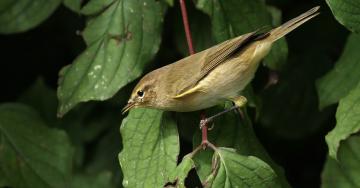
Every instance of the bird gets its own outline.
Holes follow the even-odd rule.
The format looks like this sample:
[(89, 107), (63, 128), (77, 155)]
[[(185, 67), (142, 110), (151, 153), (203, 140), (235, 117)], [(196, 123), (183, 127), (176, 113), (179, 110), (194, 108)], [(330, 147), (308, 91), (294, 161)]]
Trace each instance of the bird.
[(279, 39), (319, 14), (319, 5), (267, 32), (260, 32), (261, 29), (225, 41), (212, 47), (152, 71), (142, 77), (133, 90), (127, 103), (121, 112), (125, 113), (131, 109), (136, 108), (152, 108), (166, 111), (185, 112), (195, 111), (205, 109), (216, 105), (227, 100), (233, 101), (236, 107), (241, 107), (245, 105), (247, 101), (246, 97), (241, 95), (241, 91), (251, 82), (261, 61), (269, 52), (273, 44)]

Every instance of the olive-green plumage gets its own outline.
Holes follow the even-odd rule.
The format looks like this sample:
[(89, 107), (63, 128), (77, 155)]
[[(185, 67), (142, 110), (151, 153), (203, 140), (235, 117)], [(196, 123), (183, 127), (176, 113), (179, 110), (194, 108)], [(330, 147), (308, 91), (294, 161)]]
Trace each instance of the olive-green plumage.
[(176, 62), (150, 72), (141, 79), (134, 89), (129, 100), (128, 104), (124, 109), (125, 112), (134, 107), (143, 107), (160, 109), (170, 111), (178, 111), (183, 112), (204, 109), (215, 105), (224, 100), (232, 100), (239, 106), (243, 105), (247, 100), (239, 94), (253, 78), (260, 61), (267, 55), (273, 43), (302, 24), (319, 14), (318, 11), (319, 7), (314, 7), (308, 11), (276, 28), (266, 33), (260, 34), (257, 31), (245, 34), (221, 43), (208, 49), (187, 57)]

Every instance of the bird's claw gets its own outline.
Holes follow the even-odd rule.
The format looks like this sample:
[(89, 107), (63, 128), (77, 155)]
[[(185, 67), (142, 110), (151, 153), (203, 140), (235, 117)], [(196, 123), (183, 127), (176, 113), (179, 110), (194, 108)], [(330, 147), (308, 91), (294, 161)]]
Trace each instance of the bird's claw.
[(208, 119), (202, 119), (200, 122), (200, 129), (201, 129), (209, 123)]
[[(213, 122), (210, 120), (212, 119), (205, 118), (207, 119), (202, 119), (200, 122), (200, 129), (201, 129), (205, 126), (206, 126), (211, 122)], [(214, 127), (214, 123), (212, 123), (211, 126), (212, 127), (208, 127), (208, 130), (212, 130)]]

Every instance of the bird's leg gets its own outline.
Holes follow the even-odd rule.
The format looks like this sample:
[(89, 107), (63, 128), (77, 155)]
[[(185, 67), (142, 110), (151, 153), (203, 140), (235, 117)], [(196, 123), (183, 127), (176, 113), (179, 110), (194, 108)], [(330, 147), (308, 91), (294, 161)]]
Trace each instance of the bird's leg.
[(214, 119), (231, 111), (236, 110), (237, 110), (242, 117), (245, 117), (240, 109), (242, 107), (247, 103), (247, 99), (243, 96), (240, 96), (238, 97), (230, 99), (233, 101), (235, 105), (230, 108), (226, 109), (223, 111), (216, 114), (212, 116), (207, 118), (203, 118), (200, 122), (200, 129), (204, 128), (202, 127), (206, 125), (207, 125), (213, 121), (214, 121)]
[(233, 103), (234, 101), (235, 106), (239, 107), (235, 109), (238, 111), (236, 112), (238, 112), (242, 119), (244, 119), (244, 114), (241, 110), (241, 107), (245, 106), (247, 102), (247, 101), (246, 97), (242, 96), (238, 96), (238, 97), (232, 99)]
[[(212, 144), (212, 143), (208, 141), (208, 137), (207, 133), (208, 129), (209, 131), (208, 124), (214, 121), (214, 119), (231, 111), (236, 110), (237, 110), (240, 115), (244, 118), (244, 116), (241, 110), (239, 109), (242, 107), (247, 103), (247, 99), (243, 96), (238, 96), (240, 97), (231, 98), (235, 105), (230, 108), (225, 110), (210, 117), (206, 118), (205, 117), (204, 115), (201, 116), (200, 127), (200, 128), (202, 132), (202, 141), (200, 145), (192, 152), (192, 155), (195, 155), (199, 150), (201, 148), (205, 149), (206, 147), (210, 147), (211, 149), (216, 150), (216, 146)], [(209, 129), (212, 129), (213, 125), (212, 127)]]

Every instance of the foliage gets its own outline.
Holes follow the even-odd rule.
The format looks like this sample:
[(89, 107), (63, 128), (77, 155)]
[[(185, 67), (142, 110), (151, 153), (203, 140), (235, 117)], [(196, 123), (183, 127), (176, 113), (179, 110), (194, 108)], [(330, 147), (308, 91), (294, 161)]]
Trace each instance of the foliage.
[(8, 183), (15, 187), (29, 187), (33, 186), (40, 187), (67, 187), (71, 176), (71, 172), (73, 151), (68, 137), (64, 131), (57, 130), (48, 128), (36, 112), (35, 110), (21, 104), (5, 104), (0, 105), (0, 113), (1, 149), (0, 160), (2, 161), (1, 170)]
[(329, 105), (336, 103), (341, 99), (347, 96), (351, 90), (355, 88), (360, 79), (357, 75), (352, 72), (360, 68), (358, 68), (360, 60), (360, 54), (358, 53), (357, 46), (360, 41), (360, 35), (356, 34), (351, 34), (348, 39), (343, 53), (336, 64), (333, 70), (332, 70), (323, 77), (317, 81), (317, 88), (320, 94), (319, 97), (320, 108), (323, 108)]
[[(17, 1), (5, 0), (0, 2), (0, 30), (5, 64), (12, 67), (1, 71), (3, 79), (11, 83), (11, 87), (4, 86), (0, 107), (0, 187), (92, 187), (267, 187), (339, 187), (359, 187), (360, 81), (360, 57), (358, 51), (360, 43), (360, 3), (355, 0), (326, 0), (321, 6), (322, 14), (276, 43), (258, 71), (254, 80), (244, 93), (249, 100), (248, 107), (242, 109), (242, 113), (232, 112), (215, 119), (208, 136), (209, 141), (214, 144), (204, 150), (200, 147), (201, 133), (199, 129), (200, 112), (180, 113), (159, 111), (154, 109), (135, 109), (124, 115), (120, 112), (137, 80), (146, 73), (188, 55), (179, 3), (172, 0), (63, 0), (48, 0)], [(318, 4), (295, 1), (288, 2), (255, 0), (250, 1), (238, 0), (197, 0), (186, 2), (195, 50), (200, 51), (225, 40), (258, 29), (266, 31)], [(226, 102), (205, 110), (205, 114), (209, 116), (230, 107), (231, 103)], [(272, 85), (275, 78), (279, 78), (277, 85)], [(53, 47), (55, 53), (48, 53)], [(38, 61), (42, 62), (41, 66), (36, 66)], [(38, 36), (33, 41), (27, 39)], [(17, 68), (26, 64), (27, 68)], [(30, 76), (22, 70), (31, 72)], [(49, 34), (51, 40), (45, 38)]]
[(120, 131), (124, 141), (123, 149), (119, 156), (119, 160), (124, 174), (123, 187), (160, 187), (166, 184), (170, 174), (176, 168), (177, 156), (179, 152), (179, 140), (175, 123), (166, 112), (148, 109), (137, 109), (130, 112), (128, 117), (123, 120)]
[(360, 185), (359, 174), (360, 176), (359, 167), (359, 159), (360, 153), (358, 148), (359, 148), (360, 139), (359, 135), (353, 135), (346, 140), (342, 145), (340, 149), (339, 154), (338, 161), (328, 156), (324, 169), (322, 176), (323, 181), (322, 188), (333, 187), (359, 187)]
[(15, 1), (9, 0), (5, 0), (0, 3), (0, 23), (1, 27), (0, 29), (0, 33), (5, 33), (5, 34), (21, 32), (25, 31), (37, 26), (42, 22), (54, 12), (61, 2), (60, 0), (37, 0), (31, 1), (23, 0)]
[(160, 42), (161, 25), (163, 21), (164, 5), (160, 2), (156, 2), (147, 0), (139, 1), (107, 1), (100, 3), (95, 0), (90, 2), (80, 10), (86, 15), (91, 15), (96, 14), (101, 11), (97, 16), (89, 20), (83, 34), (84, 39), (88, 47), (84, 52), (77, 57), (72, 65), (63, 69), (60, 74), (58, 91), (59, 103), (58, 115), (61, 116), (74, 107), (77, 103), (92, 100), (105, 100), (111, 97), (121, 88), (136, 78), (140, 76), (145, 65), (155, 54), (158, 50)]
[(326, 0), (327, 3), (331, 9), (334, 15), (339, 22), (340, 23), (349, 29), (354, 32), (358, 32), (360, 31), (360, 27), (358, 23), (359, 18), (360, 18), (358, 14), (360, 11), (360, 5), (358, 1), (352, 0), (346, 0), (342, 1), (336, 0)]

